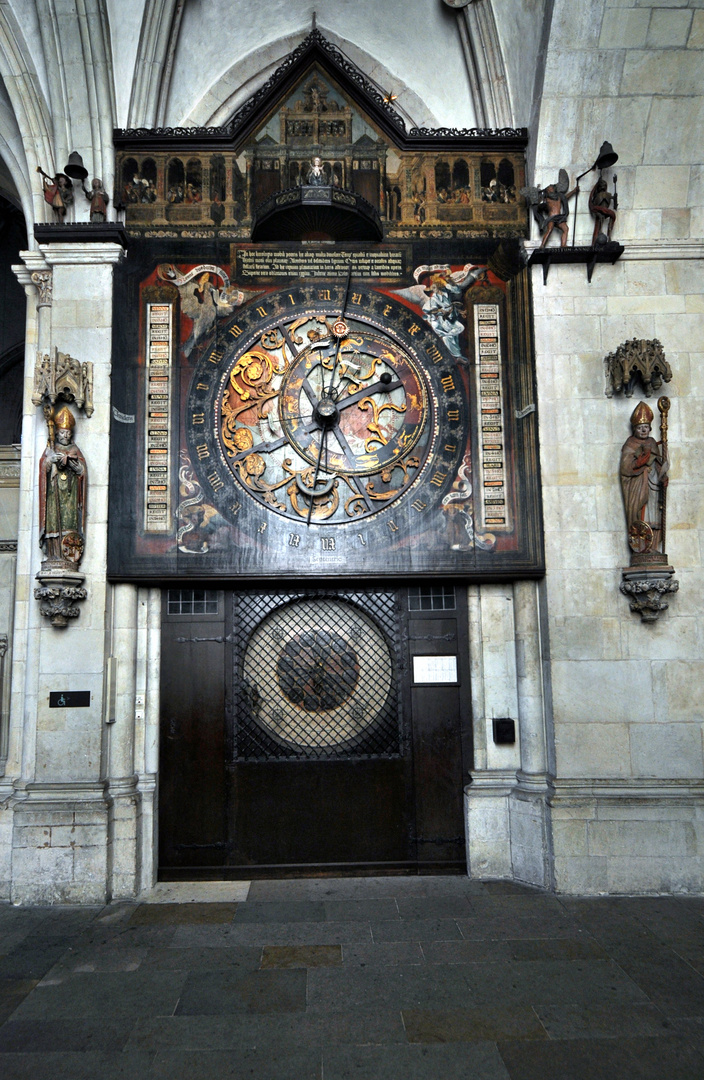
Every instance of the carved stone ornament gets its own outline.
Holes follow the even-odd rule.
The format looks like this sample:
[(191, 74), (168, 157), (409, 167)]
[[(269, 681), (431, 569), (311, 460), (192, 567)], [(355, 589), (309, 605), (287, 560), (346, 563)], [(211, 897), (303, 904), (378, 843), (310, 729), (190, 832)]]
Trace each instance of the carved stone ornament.
[(655, 570), (645, 570), (638, 568), (623, 571), (623, 579), (620, 585), (620, 591), (628, 597), (631, 611), (640, 615), (643, 622), (655, 622), (660, 614), (669, 607), (667, 596), (679, 590), (679, 583), (674, 577), (674, 568), (668, 567)]
[(87, 591), (83, 586), (84, 574), (61, 569), (43, 569), (35, 576), (41, 584), (34, 589), (34, 596), (40, 603), (41, 614), (49, 619), (54, 627), (62, 628), (68, 625), (69, 620), (77, 618), (80, 612), (77, 603), (86, 599)]
[(51, 307), (53, 298), (52, 292), (53, 288), (53, 278), (52, 271), (48, 270), (39, 270), (31, 273), (31, 279), (38, 292), (38, 296), (37, 307)]
[(622, 343), (614, 352), (607, 355), (604, 360), (607, 383), (606, 396), (611, 397), (622, 392), (628, 397), (632, 396), (636, 381), (640, 380), (646, 398), (659, 389), (663, 382), (669, 382), (673, 375), (660, 341), (656, 339), (648, 340), (634, 338)]
[(53, 355), (38, 353), (35, 366), (32, 402), (36, 405), (49, 404), (54, 405), (59, 398), (74, 403), (90, 418), (94, 412), (93, 399), (93, 364), (89, 362), (81, 362), (55, 348)]

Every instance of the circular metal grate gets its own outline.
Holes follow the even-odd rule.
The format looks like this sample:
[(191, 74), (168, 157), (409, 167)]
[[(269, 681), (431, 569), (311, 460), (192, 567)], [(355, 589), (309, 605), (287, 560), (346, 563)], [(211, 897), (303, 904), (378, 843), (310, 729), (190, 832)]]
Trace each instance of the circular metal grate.
[(253, 720), (278, 742), (309, 752), (345, 746), (361, 736), (375, 723), (387, 704), (393, 685), (393, 662), (385, 638), (373, 621), (353, 605), (335, 600), (317, 599), (296, 601), (278, 608), (265, 617), (250, 637), (244, 657), (243, 672)]

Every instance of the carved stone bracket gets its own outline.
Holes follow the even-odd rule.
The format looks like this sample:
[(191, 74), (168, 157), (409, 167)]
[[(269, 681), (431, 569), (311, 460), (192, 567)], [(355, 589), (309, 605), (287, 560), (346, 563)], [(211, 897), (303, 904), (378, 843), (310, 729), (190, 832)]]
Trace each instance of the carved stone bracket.
[(607, 355), (604, 360), (607, 385), (605, 393), (608, 398), (623, 391), (626, 397), (632, 396), (636, 381), (640, 380), (646, 398), (659, 389), (663, 382), (669, 382), (672, 377), (671, 367), (666, 359), (661, 342), (657, 339), (647, 340), (634, 338), (622, 343), (614, 352)]
[(53, 289), (53, 275), (51, 270), (39, 270), (31, 273), (31, 280), (37, 289), (38, 294), (37, 307), (51, 307), (53, 299), (52, 291)]
[(33, 404), (38, 405), (49, 403), (53, 406), (59, 398), (76, 404), (90, 418), (93, 413), (93, 364), (89, 362), (81, 362), (55, 348), (53, 356), (38, 353), (35, 367), (32, 400)]
[(674, 568), (670, 566), (661, 566), (650, 569), (636, 568), (624, 569), (619, 590), (628, 597), (631, 611), (640, 615), (643, 622), (654, 622), (669, 605), (667, 597), (679, 589), (679, 583), (674, 577)]
[(67, 626), (69, 620), (77, 618), (80, 612), (77, 602), (87, 599), (87, 590), (82, 586), (85, 579), (83, 574), (62, 569), (56, 570), (41, 570), (35, 577), (41, 584), (34, 589), (34, 596), (40, 603), (41, 614), (50, 619), (53, 626), (60, 628)]

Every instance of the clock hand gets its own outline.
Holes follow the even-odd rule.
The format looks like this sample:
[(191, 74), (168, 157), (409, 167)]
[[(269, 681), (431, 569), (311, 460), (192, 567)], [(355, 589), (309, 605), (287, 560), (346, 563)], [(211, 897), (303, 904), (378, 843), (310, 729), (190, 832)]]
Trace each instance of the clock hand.
[[(290, 442), (287, 437), (283, 436), (269, 442), (262, 442), (253, 446), (246, 450), (241, 452), (234, 457), (234, 462), (238, 462), (244, 459), (251, 454), (256, 453), (268, 453), (273, 451)], [(320, 422), (314, 418), (308, 418), (309, 422), (301, 426), (301, 429), (306, 432), (312, 432), (319, 429), (321, 426)], [(286, 420), (297, 419), (302, 419), (302, 417), (288, 417), (287, 415)]]
[(364, 397), (380, 392), (389, 393), (403, 386), (402, 380), (398, 380), (388, 383), (379, 381), (350, 395), (339, 400), (337, 403), (338, 411), (351, 406)]
[(315, 490), (318, 478), (324, 448), (327, 442), (327, 427), (325, 427), (322, 434), (320, 448), (315, 469), (309, 508), (306, 523), (308, 527), (310, 524), (313, 507), (313, 502), (315, 494)]
[[(352, 265), (350, 262), (349, 266), (343, 303), (339, 319), (333, 328), (334, 333), (336, 328), (342, 329), (342, 333), (336, 335), (337, 341), (334, 361), (331, 376), (329, 392), (333, 389), (335, 377), (339, 356), (341, 340), (345, 334), (347, 329), (344, 325), (344, 319), (349, 293), (351, 279)], [(324, 379), (323, 380), (323, 394), (325, 394)]]

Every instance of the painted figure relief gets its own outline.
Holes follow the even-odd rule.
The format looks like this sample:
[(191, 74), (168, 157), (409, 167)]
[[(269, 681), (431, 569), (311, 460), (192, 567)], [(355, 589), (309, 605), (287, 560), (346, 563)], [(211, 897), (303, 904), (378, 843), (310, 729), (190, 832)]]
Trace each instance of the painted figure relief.
[[(201, 264), (182, 276), (172, 264), (162, 264), (158, 269), (157, 274), (160, 280), (174, 284), (179, 289), (182, 313), (192, 322), (191, 333), (182, 347), (185, 356), (189, 357), (194, 348), (206, 339), (215, 326), (217, 319), (229, 316), (240, 306), (257, 294), (231, 285), (229, 277), (221, 267), (210, 264)], [(222, 284), (219, 288), (213, 283), (219, 280)]]
[(400, 298), (412, 301), (420, 307), (425, 320), (444, 342), (453, 355), (459, 357), (463, 354), (458, 340), (466, 328), (461, 313), (463, 306), (462, 298), (464, 291), (486, 276), (486, 268), (468, 264), (459, 271), (453, 272), (448, 264), (418, 266), (414, 272), (415, 286), (394, 291)]
[(68, 407), (64, 407), (48, 417), (49, 441), (40, 461), (39, 471), (40, 543), (45, 554), (45, 567), (74, 569), (78, 567), (84, 551), (85, 531), (87, 475), (85, 458), (73, 441), (74, 418)]

